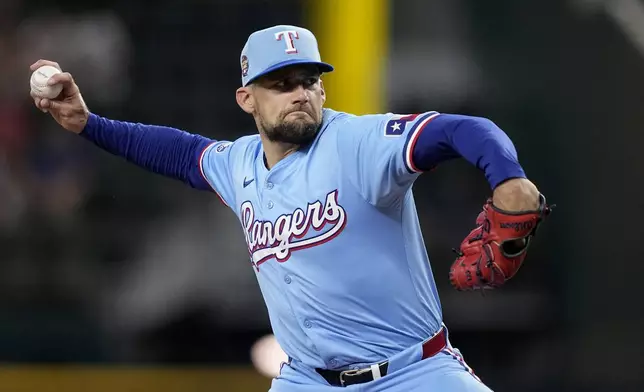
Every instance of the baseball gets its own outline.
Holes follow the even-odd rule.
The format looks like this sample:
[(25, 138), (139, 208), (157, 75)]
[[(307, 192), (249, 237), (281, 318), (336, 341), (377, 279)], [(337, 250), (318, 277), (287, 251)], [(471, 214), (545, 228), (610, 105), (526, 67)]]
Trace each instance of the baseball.
[(41, 98), (54, 99), (61, 93), (63, 87), (62, 84), (57, 84), (49, 86), (47, 83), (50, 77), (62, 72), (54, 66), (46, 65), (39, 68), (32, 73), (30, 81), (31, 91), (33, 94)]
[(251, 348), (251, 359), (257, 371), (264, 376), (271, 378), (277, 377), (280, 373), (281, 366), (282, 362), (288, 362), (288, 357), (279, 345), (274, 335), (270, 334), (259, 339)]

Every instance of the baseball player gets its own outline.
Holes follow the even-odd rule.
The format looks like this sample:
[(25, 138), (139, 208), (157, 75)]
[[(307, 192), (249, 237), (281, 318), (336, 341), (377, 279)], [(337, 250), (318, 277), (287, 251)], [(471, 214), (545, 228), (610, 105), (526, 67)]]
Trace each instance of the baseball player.
[[(483, 171), (492, 191), (472, 230), (459, 247), (450, 272), (450, 281), (457, 290), (476, 290), (499, 287), (514, 276), (524, 260), (529, 241), (551, 208), (520, 166), (514, 146), (504, 132), (488, 119), (428, 111), (404, 116), (390, 113), (359, 116), (323, 108), (326, 95), (320, 76), (334, 68), (321, 60), (315, 36), (304, 28), (282, 25), (251, 33), (240, 55), (241, 86), (235, 93), (240, 108), (254, 118), (259, 132), (233, 141), (213, 140), (172, 128), (111, 120), (89, 111), (70, 73), (56, 74), (49, 83), (65, 86), (57, 100), (34, 98), (36, 107), (49, 113), (62, 127), (150, 171), (182, 181), (194, 188), (214, 192), (239, 218), (247, 243), (251, 265), (256, 274), (267, 307), (274, 335), (289, 358), (272, 384), (271, 392), (330, 391), (342, 387), (355, 391), (489, 391), (450, 343), (415, 207), (411, 184), (424, 172), (449, 159), (461, 157)], [(54, 61), (38, 60), (31, 69), (47, 64), (59, 67)]]

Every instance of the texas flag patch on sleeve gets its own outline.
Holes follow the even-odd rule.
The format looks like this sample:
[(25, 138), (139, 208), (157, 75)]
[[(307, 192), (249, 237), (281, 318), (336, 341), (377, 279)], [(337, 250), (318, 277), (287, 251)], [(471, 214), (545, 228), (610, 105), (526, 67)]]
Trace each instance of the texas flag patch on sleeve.
[(384, 133), (385, 137), (398, 137), (404, 134), (406, 127), (407, 123), (416, 119), (419, 114), (412, 114), (410, 115), (395, 115), (385, 124)]

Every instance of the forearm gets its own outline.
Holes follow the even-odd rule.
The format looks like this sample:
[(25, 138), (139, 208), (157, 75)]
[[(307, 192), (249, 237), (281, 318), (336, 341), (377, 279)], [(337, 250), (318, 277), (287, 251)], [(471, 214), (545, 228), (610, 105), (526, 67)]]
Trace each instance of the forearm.
[(493, 190), (501, 183), (512, 178), (525, 178), (526, 176), (518, 161), (516, 149), (507, 135), (491, 121), (483, 118), (459, 115), (441, 114), (433, 120), (422, 130), (414, 147), (413, 156), (414, 162), (419, 169), (428, 170), (442, 162), (452, 158), (462, 157), (485, 173), (486, 179)]
[(91, 113), (87, 123), (80, 135), (105, 150), (112, 154), (122, 156), (128, 161), (153, 172), (179, 180), (197, 189), (211, 190), (210, 186), (203, 177), (199, 165), (199, 160), (204, 149), (214, 141), (204, 137), (168, 127), (148, 125), (111, 120), (96, 115)]

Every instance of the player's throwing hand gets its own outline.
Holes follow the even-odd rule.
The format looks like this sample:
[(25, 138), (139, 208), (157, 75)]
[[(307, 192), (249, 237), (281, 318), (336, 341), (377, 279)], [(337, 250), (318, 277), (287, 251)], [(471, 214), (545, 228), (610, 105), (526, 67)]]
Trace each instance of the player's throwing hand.
[[(85, 127), (89, 115), (89, 111), (83, 99), (79, 89), (70, 73), (66, 72), (62, 72), (52, 76), (48, 82), (49, 85), (62, 84), (63, 88), (61, 93), (56, 99), (50, 99), (38, 97), (33, 91), (31, 95), (37, 108), (44, 112), (49, 112), (54, 119), (64, 128), (70, 131), (78, 134), (82, 132)], [(49, 65), (57, 68), (62, 71), (58, 63), (51, 61), (40, 59), (29, 67), (32, 72), (45, 65)]]

